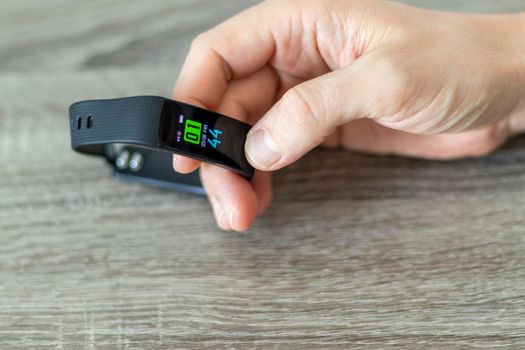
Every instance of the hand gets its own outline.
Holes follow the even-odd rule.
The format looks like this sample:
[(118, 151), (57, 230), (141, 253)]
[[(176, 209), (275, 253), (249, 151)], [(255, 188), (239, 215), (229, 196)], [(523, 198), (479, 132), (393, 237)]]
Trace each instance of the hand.
[(174, 169), (187, 174), (201, 165), (202, 180), (211, 200), (219, 226), (225, 230), (244, 231), (252, 225), (257, 215), (265, 210), (271, 201), (270, 172), (289, 165), (320, 144), (377, 154), (391, 154), (442, 160), (483, 155), (497, 148), (511, 136), (525, 130), (525, 21), (521, 15), (495, 16), (469, 15), (428, 11), (390, 2), (370, 0), (275, 0), (261, 3), (198, 37), (194, 42), (174, 91), (174, 97), (255, 124), (246, 143), (246, 154), (253, 166), (260, 170), (251, 183), (228, 171), (179, 156), (174, 157)]

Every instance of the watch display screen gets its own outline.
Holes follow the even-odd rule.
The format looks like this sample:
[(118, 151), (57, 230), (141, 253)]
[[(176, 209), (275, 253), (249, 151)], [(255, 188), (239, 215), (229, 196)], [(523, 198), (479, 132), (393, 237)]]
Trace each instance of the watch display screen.
[(251, 127), (246, 124), (232, 118), (179, 102), (167, 100), (164, 105), (161, 118), (160, 133), (160, 147), (181, 155), (212, 163), (233, 169), (243, 174), (251, 167), (246, 160), (244, 153), (244, 146), (247, 134)]

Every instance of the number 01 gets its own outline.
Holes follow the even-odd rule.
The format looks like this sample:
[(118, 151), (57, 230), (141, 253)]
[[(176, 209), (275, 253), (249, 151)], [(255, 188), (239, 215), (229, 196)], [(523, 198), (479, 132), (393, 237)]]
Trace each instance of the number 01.
[(201, 139), (202, 125), (201, 123), (188, 119), (187, 119), (185, 124), (184, 137), (184, 141), (194, 144), (200, 144)]

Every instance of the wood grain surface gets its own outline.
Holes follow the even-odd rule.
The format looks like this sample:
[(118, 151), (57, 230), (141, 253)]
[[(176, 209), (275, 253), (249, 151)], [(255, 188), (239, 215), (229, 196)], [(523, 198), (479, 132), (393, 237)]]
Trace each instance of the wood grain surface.
[[(146, 94), (169, 95), (192, 37), (255, 2), (242, 0), (68, 1), (64, 0), (34, 1), (2, 0), (0, 8), (0, 349), (491, 349), (525, 349), (525, 138), (517, 139), (492, 156), (481, 159), (443, 163), (394, 158), (379, 158), (334, 151), (317, 151), (275, 176), (276, 200), (269, 211), (247, 235), (221, 234), (216, 228), (206, 199), (114, 182), (102, 161), (79, 156), (70, 151), (66, 111), (69, 103), (81, 99)], [(525, 11), (523, 0), (503, 1), (420, 1), (410, 1), (433, 8), (485, 12)]]

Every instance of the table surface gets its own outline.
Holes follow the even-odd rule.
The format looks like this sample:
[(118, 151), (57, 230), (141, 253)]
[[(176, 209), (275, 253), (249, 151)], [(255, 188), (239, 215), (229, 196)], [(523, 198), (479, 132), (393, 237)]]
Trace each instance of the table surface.
[[(193, 36), (255, 2), (243, 0), (65, 1), (32, 1), (2, 0), (0, 8), (0, 349), (270, 349), (422, 349), (525, 348), (525, 138), (517, 139), (497, 153), (487, 158), (444, 163), (394, 158), (379, 158), (335, 151), (317, 151), (275, 176), (276, 198), (270, 210), (247, 235), (225, 234), (217, 231), (206, 199), (114, 182), (102, 161), (82, 157), (70, 151), (66, 111), (70, 102), (81, 99), (146, 94), (168, 95)], [(484, 12), (525, 10), (523, 0), (411, 1), (435, 8)]]

